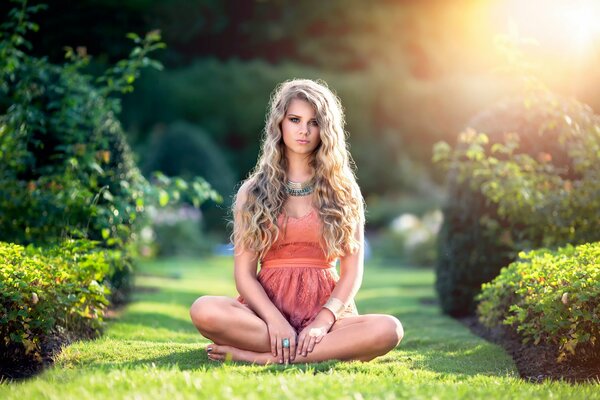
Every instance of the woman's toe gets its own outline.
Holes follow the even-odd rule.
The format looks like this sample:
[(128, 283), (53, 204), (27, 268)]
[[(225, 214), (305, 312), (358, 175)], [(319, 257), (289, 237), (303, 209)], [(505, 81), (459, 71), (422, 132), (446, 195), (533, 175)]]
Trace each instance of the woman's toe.
[(222, 352), (219, 350), (221, 350), (217, 345), (213, 344), (207, 346), (207, 355), (209, 359), (214, 360), (222, 360), (223, 356)]
[(217, 360), (219, 355), (219, 351), (218, 346), (213, 343), (209, 343), (205, 348), (206, 354), (207, 352), (207, 357), (212, 360)]

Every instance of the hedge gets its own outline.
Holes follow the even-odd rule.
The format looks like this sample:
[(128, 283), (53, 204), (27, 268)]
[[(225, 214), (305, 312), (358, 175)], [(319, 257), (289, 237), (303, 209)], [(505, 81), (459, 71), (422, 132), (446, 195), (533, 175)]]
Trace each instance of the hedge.
[(501, 270), (500, 275), (491, 282), (482, 285), (482, 293), (476, 297), (479, 302), (477, 313), (481, 322), (488, 327), (503, 325), (509, 325), (522, 337), (524, 342), (542, 343), (556, 346), (558, 361), (570, 360), (589, 361), (600, 359), (600, 242), (576, 246), (567, 245), (556, 250), (542, 249), (519, 253), (519, 259)]
[(121, 251), (96, 248), (95, 242), (84, 240), (68, 240), (56, 246), (45, 248), (0, 242), (0, 338), (0, 359), (22, 359), (16, 355), (23, 353), (40, 361), (40, 344), (45, 336), (58, 331), (67, 332), (77, 336), (100, 333), (103, 326), (104, 309), (109, 303), (107, 296), (111, 293), (110, 283), (105, 282), (118, 267)]

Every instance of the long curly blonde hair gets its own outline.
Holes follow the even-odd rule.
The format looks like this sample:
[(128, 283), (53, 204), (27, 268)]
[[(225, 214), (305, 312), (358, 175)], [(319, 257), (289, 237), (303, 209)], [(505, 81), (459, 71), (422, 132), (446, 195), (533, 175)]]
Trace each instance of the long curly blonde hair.
[[(323, 226), (321, 235), (325, 243), (324, 253), (329, 260), (357, 251), (360, 245), (355, 236), (357, 224), (365, 225), (364, 201), (353, 171), (355, 166), (347, 147), (343, 108), (340, 101), (323, 80), (295, 79), (281, 82), (271, 94), (258, 162), (246, 180), (240, 184), (246, 184), (246, 200), (240, 209), (237, 219), (234, 223), (230, 239), (236, 249), (242, 244), (247, 249), (256, 252), (260, 261), (279, 236), (280, 230), (276, 222), (288, 196), (285, 189), (287, 177), (287, 160), (285, 156), (281, 125), (292, 99), (303, 99), (314, 107), (320, 130), (321, 142), (310, 156), (309, 165), (313, 168), (315, 179), (313, 205), (318, 211)], [(232, 202), (231, 213), (235, 214), (238, 204), (239, 191)]]

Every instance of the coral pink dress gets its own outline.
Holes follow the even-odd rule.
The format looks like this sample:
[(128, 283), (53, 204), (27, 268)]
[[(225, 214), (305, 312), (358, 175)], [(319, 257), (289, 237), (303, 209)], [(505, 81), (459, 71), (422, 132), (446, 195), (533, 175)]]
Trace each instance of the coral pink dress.
[[(269, 298), (298, 333), (311, 322), (330, 296), (339, 278), (335, 265), (335, 260), (327, 260), (324, 252), (319, 244), (322, 239), (320, 234), (322, 223), (315, 208), (311, 206), (311, 211), (302, 217), (291, 217), (281, 213), (278, 218), (278, 225), (280, 229), (279, 237), (265, 254), (261, 262), (261, 267), (257, 277)], [(359, 314), (353, 300), (339, 318)], [(241, 295), (237, 298), (242, 304), (247, 304)]]

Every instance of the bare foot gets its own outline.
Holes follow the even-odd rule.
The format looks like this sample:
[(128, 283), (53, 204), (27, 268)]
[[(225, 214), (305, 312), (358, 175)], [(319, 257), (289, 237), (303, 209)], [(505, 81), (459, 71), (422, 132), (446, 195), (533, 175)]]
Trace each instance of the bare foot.
[(211, 342), (206, 348), (209, 359), (215, 361), (239, 361), (265, 365), (263, 364), (277, 363), (271, 353), (258, 353), (225, 345), (217, 345)]

